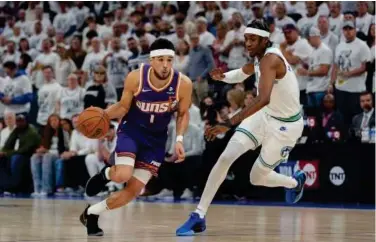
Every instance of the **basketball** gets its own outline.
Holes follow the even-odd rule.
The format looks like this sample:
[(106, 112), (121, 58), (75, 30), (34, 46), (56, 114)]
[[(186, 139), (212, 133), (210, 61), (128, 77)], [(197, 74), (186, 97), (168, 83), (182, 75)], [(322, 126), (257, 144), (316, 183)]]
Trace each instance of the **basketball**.
[(108, 116), (103, 109), (96, 107), (90, 107), (86, 109), (78, 116), (78, 118), (76, 128), (84, 135), (89, 138), (96, 139), (104, 137), (107, 133), (109, 129), (110, 124), (110, 120)]

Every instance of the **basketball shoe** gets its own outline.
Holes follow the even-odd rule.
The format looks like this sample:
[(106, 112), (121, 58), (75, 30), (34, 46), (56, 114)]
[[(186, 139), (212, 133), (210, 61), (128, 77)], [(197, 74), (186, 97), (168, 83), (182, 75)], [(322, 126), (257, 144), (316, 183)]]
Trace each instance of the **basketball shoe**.
[(304, 185), (306, 181), (307, 178), (305, 172), (300, 170), (296, 172), (295, 172), (293, 176), (293, 178), (295, 178), (297, 180), (298, 184), (296, 188), (289, 189), (285, 189), (285, 198), (287, 203), (292, 204), (297, 203), (301, 198), (303, 194), (304, 189)]
[(205, 218), (200, 218), (199, 214), (195, 212), (193, 212), (192, 214), (191, 212), (189, 219), (180, 227), (176, 230), (176, 235), (179, 236), (191, 236), (204, 232), (206, 229), (206, 223)]
[(105, 166), (100, 172), (89, 179), (86, 185), (85, 191), (88, 197), (94, 196), (101, 192), (105, 189), (107, 183), (111, 181), (107, 179), (105, 173), (106, 169), (110, 166)]
[(90, 214), (90, 215), (87, 213), (90, 206), (91, 205), (88, 205), (80, 216), (80, 220), (83, 225), (87, 228), (87, 234), (90, 236), (103, 236), (104, 233), (102, 229), (99, 228), (98, 223), (99, 215)]

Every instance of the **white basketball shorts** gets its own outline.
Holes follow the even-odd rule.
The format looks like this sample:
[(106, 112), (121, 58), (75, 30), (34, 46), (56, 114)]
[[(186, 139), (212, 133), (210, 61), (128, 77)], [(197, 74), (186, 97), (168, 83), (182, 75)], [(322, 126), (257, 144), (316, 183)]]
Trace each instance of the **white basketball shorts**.
[(236, 139), (247, 147), (254, 150), (261, 145), (261, 152), (259, 157), (262, 164), (268, 168), (273, 169), (279, 165), (282, 161), (287, 160), (289, 154), (295, 145), (298, 139), (301, 137), (304, 126), (302, 117), (300, 112), (297, 114), (289, 118), (280, 118), (272, 117), (263, 110), (261, 110), (244, 120), (236, 129)]

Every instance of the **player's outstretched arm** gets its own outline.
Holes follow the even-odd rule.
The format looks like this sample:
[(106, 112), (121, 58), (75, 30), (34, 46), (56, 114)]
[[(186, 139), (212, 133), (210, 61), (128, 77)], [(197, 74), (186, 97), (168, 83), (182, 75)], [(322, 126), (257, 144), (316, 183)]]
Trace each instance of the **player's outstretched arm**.
[(139, 70), (136, 70), (129, 73), (124, 82), (124, 88), (121, 99), (120, 101), (112, 105), (105, 110), (105, 111), (109, 116), (110, 119), (116, 119), (121, 118), (127, 114), (131, 105), (133, 98), (134, 94), (138, 92), (139, 86)]
[(245, 65), (241, 68), (237, 69), (224, 73), (223, 73), (222, 69), (218, 68), (213, 69), (210, 73), (211, 78), (218, 81), (222, 81), (231, 84), (240, 83), (242, 82), (251, 75), (254, 74), (254, 65), (250, 63)]
[(240, 112), (231, 118), (228, 122), (232, 125), (238, 125), (241, 121), (257, 112), (265, 106), (269, 104), (272, 90), (273, 84), (276, 78), (277, 69), (281, 64), (282, 60), (276, 55), (268, 54), (261, 59), (260, 66), (260, 71), (261, 73), (258, 90), (259, 93), (257, 97), (253, 99), (251, 103)]
[(190, 79), (186, 76), (181, 74), (180, 86), (178, 92), (179, 100), (179, 104), (177, 112), (176, 125), (176, 135), (177, 135), (176, 139), (175, 152), (177, 156), (177, 162), (183, 161), (185, 159), (185, 155), (183, 143), (183, 136), (187, 129), (188, 128), (190, 116), (189, 115), (189, 110), (191, 105), (192, 87), (192, 83)]
[(181, 74), (181, 78), (179, 90), (179, 105), (177, 113), (176, 126), (176, 131), (177, 136), (182, 135), (186, 132), (189, 122), (189, 110), (191, 105), (192, 87), (192, 83), (190, 79), (186, 76)]

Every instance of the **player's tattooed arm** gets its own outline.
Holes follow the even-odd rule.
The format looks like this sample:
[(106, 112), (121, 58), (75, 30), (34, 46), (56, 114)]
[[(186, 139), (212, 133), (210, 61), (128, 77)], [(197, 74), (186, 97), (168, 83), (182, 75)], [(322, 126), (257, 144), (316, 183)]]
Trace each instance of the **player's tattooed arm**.
[(133, 98), (134, 95), (138, 93), (140, 88), (139, 75), (139, 70), (136, 70), (129, 73), (124, 82), (124, 87), (121, 99), (120, 101), (112, 105), (105, 110), (105, 111), (109, 116), (110, 119), (116, 119), (121, 118), (127, 114), (130, 108)]
[(192, 88), (192, 83), (190, 79), (186, 76), (181, 74), (182, 76), (181, 75), (180, 85), (178, 90), (179, 102), (177, 113), (176, 124), (176, 132), (177, 136), (182, 135), (185, 133), (188, 127), (189, 121), (189, 111), (191, 104)]
[(252, 115), (261, 109), (265, 106), (269, 104), (273, 85), (276, 78), (277, 68), (281, 63), (281, 59), (275, 55), (270, 54), (265, 56), (261, 59), (260, 66), (260, 72), (261, 72), (259, 84), (258, 89), (259, 94), (249, 105), (243, 108), (241, 112), (240, 112), (227, 121), (232, 126), (238, 125), (241, 121)]

